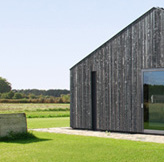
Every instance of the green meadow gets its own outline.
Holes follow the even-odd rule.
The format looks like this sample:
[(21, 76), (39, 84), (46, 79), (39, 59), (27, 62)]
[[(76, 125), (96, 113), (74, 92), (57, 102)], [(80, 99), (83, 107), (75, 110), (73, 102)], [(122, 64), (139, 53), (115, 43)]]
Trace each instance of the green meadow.
[[(26, 139), (13, 140), (9, 141), (0, 141), (0, 162), (13, 162), (17, 161), (22, 162), (81, 162), (138, 162), (164, 162), (164, 144), (151, 143), (123, 140), (109, 139), (105, 138), (93, 137), (70, 135), (59, 134), (51, 133), (39, 132), (31, 131), (36, 138)], [(68, 127), (70, 122), (69, 117), (46, 117), (46, 113), (53, 110), (54, 113), (63, 113), (69, 111), (69, 107), (61, 104), (57, 105), (52, 104), (38, 105), (31, 105), (23, 104), (22, 108), (14, 104), (14, 110), (11, 110), (13, 105), (7, 105), (5, 106), (11, 109), (5, 110), (2, 105), (0, 105), (1, 109), (0, 111), (7, 113), (12, 112), (19, 112), (34, 113), (39, 114), (40, 112), (45, 113), (45, 117), (39, 117), (27, 118), (27, 124), (29, 129), (36, 128), (66, 127)]]
[(0, 110), (1, 112), (6, 111), (15, 112), (30, 111), (44, 110), (59, 109), (68, 109), (70, 108), (70, 104), (60, 104), (56, 103), (58, 104), (54, 103), (0, 103)]
[(70, 125), (70, 118), (68, 117), (60, 117), (58, 118), (27, 118), (27, 123), (28, 129), (41, 128), (45, 128), (60, 127), (69, 127)]
[(117, 162), (164, 162), (164, 145), (162, 144), (139, 142), (124, 140), (108, 139), (104, 138), (80, 136), (59, 134), (38, 132), (32, 132), (37, 137), (36, 139), (22, 140), (17, 140), (9, 142), (0, 142), (0, 162), (13, 162), (17, 161), (22, 162), (78, 162), (110, 162), (108, 161)]
[(35, 104), (28, 103), (22, 104), (17, 103), (15, 104), (10, 104), (0, 103), (0, 113), (26, 113), (26, 117), (29, 118), (46, 118), (63, 117), (69, 117), (70, 115), (70, 105), (68, 104)]

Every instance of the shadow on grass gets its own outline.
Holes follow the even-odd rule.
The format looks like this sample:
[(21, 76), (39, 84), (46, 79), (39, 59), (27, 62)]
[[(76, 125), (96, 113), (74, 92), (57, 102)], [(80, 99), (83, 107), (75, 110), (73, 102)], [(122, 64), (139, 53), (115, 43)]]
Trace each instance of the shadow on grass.
[(0, 138), (0, 144), (1, 142), (12, 143), (26, 144), (38, 142), (50, 141), (52, 139), (42, 139), (37, 137), (30, 132), (18, 134), (15, 134), (11, 132), (7, 137), (4, 137)]
[(0, 143), (3, 142), (8, 143), (12, 143), (25, 144), (33, 143), (38, 142), (50, 141), (52, 139), (43, 139), (38, 138), (34, 139), (26, 139), (12, 140), (8, 140), (4, 141), (6, 140), (2, 141), (0, 139)]

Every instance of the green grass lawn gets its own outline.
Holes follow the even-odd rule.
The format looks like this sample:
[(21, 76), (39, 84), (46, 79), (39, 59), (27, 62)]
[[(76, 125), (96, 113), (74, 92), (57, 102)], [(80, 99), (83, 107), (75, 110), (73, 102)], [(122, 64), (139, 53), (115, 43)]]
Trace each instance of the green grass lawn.
[[(33, 132), (37, 138), (25, 140), (18, 140), (7, 142), (0, 142), (0, 162), (13, 162), (17, 161), (22, 162), (57, 162), (105, 162), (116, 162), (114, 161), (123, 162), (164, 162), (164, 144), (149, 143), (124, 140), (109, 139), (105, 138), (92, 137), (69, 135), (65, 135), (61, 134), (38, 132)], [(61, 118), (27, 118), (27, 122), (28, 128), (39, 128), (62, 127), (68, 127), (70, 121), (69, 117), (63, 117)], [(24, 111), (29, 115), (35, 115), (39, 116), (43, 115), (45, 117), (52, 112), (48, 109), (55, 109), (54, 107), (49, 107), (52, 104), (36, 104), (33, 108), (32, 106), (28, 108), (26, 106), (30, 104), (23, 104), (24, 108), (21, 109), (22, 113)], [(19, 112), (20, 110), (18, 104), (15, 104), (14, 112)], [(53, 110), (54, 113), (67, 113), (68, 110), (59, 112)], [(56, 106), (56, 109), (61, 108), (60, 106), (64, 106), (60, 104), (61, 105)], [(6, 110), (5, 108), (6, 112), (11, 112), (11, 109)], [(4, 111), (0, 105), (0, 111)], [(11, 107), (13, 111), (13, 103)], [(66, 107), (62, 109), (69, 108)], [(46, 109), (45, 106), (48, 106)], [(47, 109), (47, 111), (44, 110)]]
[(65, 117), (61, 118), (28, 118), (27, 121), (27, 125), (29, 129), (36, 128), (45, 128), (60, 127), (69, 127), (70, 125), (70, 118), (68, 117)]
[(1, 112), (0, 113), (0, 114), (13, 113), (25, 113), (27, 118), (45, 118), (60, 117), (68, 117), (70, 116), (70, 112), (69, 110), (65, 111), (52, 111), (48, 110), (50, 111), (29, 111), (15, 112), (9, 111), (3, 112), (5, 111)]
[(37, 111), (33, 112), (24, 112), (26, 113), (26, 117), (29, 118), (45, 118), (60, 117), (69, 117), (70, 115), (70, 111)]
[(55, 134), (53, 133), (33, 132), (39, 139), (23, 140), (19, 140), (12, 142), (0, 142), (0, 162), (13, 162), (17, 161), (22, 162), (40, 162), (44, 161), (51, 162), (110, 162), (108, 161), (117, 162), (160, 162), (164, 162), (164, 145), (162, 144), (139, 142), (123, 140), (110, 139), (94, 137), (90, 137), (70, 135)]

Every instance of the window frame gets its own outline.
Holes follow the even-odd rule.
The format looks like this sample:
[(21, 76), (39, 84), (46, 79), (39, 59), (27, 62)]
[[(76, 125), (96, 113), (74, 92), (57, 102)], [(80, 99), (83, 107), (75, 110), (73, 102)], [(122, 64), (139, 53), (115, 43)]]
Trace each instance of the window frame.
[(150, 72), (163, 71), (164, 73), (164, 68), (150, 68), (148, 69), (141, 69), (141, 103), (142, 117), (142, 129), (144, 133), (153, 134), (159, 134), (164, 135), (164, 130), (158, 130), (148, 129), (144, 129), (144, 87), (143, 89), (144, 81), (144, 72)]

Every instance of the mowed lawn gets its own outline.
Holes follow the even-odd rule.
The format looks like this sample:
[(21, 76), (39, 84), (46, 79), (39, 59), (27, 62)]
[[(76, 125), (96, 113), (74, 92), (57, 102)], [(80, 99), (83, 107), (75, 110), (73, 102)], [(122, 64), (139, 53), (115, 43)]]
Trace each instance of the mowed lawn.
[(23, 162), (110, 162), (108, 161), (115, 162), (160, 162), (164, 162), (164, 144), (160, 144), (140, 142), (131, 141), (123, 140), (110, 139), (94, 137), (77, 136), (73, 135), (68, 135), (49, 133), (33, 132), (39, 139), (25, 140), (19, 140), (12, 142), (0, 142), (0, 162), (17, 162), (15, 161)]
[[(47, 162), (110, 162), (108, 161), (115, 162), (164, 162), (164, 144), (149, 143), (124, 140), (109, 139), (105, 138), (91, 137), (70, 135), (58, 134), (53, 133), (37, 132), (33, 131), (33, 133), (37, 138), (25, 140), (18, 140), (7, 142), (0, 142), (0, 162)], [(27, 118), (27, 124), (29, 129), (34, 128), (39, 128), (62, 127), (67, 127), (70, 125), (70, 121), (69, 117), (52, 117), (46, 118), (46, 114), (43, 118)], [(36, 113), (44, 113), (51, 112), (48, 107), (46, 112), (44, 107), (38, 105), (35, 108), (31, 106), (27, 111), (27, 107), (22, 109), (22, 111)], [(22, 106), (30, 106), (28, 104)], [(43, 106), (51, 106), (47, 104)], [(57, 110), (60, 107), (56, 107)], [(65, 112), (64, 110), (59, 112)]]
[(64, 117), (60, 118), (28, 118), (27, 121), (27, 125), (28, 129), (37, 128), (45, 128), (60, 127), (69, 127), (70, 125), (70, 118), (68, 117)]

